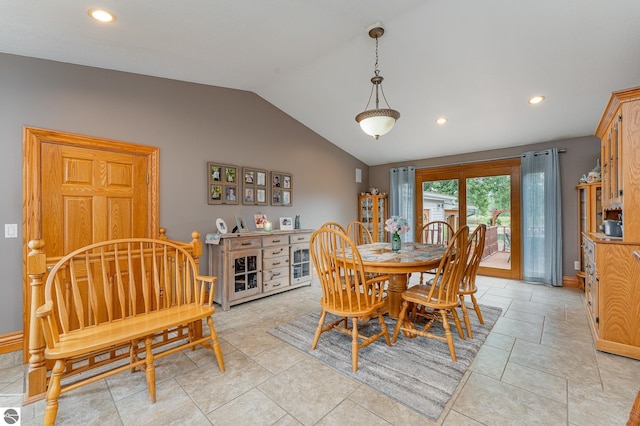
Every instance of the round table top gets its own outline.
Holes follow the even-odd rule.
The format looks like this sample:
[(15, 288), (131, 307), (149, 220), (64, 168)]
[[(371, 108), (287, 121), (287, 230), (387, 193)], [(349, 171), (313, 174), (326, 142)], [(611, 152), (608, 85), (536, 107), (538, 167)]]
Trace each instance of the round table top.
[(401, 250), (397, 252), (391, 251), (391, 243), (380, 242), (368, 244), (360, 245), (358, 247), (366, 272), (393, 273), (407, 273), (431, 269), (438, 266), (446, 250), (446, 245), (441, 245), (427, 244), (411, 242), (402, 243)]

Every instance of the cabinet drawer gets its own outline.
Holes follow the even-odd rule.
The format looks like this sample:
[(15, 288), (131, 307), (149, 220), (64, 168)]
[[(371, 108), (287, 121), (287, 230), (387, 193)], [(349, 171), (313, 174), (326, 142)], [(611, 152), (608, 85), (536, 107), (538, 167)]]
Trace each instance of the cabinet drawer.
[(267, 270), (263, 270), (263, 283), (274, 280), (283, 280), (289, 281), (289, 269), (286, 265), (285, 267), (276, 268)]
[(270, 280), (272, 281), (263, 282), (263, 293), (267, 293), (271, 291), (283, 288), (289, 287), (290, 284), (288, 275), (279, 279)]
[(245, 238), (239, 238), (227, 240), (229, 241), (229, 250), (232, 251), (253, 248), (261, 248), (261, 241), (260, 237), (249, 237)]
[(277, 246), (280, 245), (287, 244), (289, 243), (288, 236), (286, 235), (279, 235), (275, 235), (263, 236), (262, 239), (262, 243), (263, 247)]
[(262, 268), (266, 270), (283, 267), (288, 267), (290, 259), (288, 253), (286, 255), (277, 257), (263, 259)]
[(311, 233), (300, 233), (298, 234), (291, 234), (289, 237), (289, 242), (292, 244), (297, 243), (308, 242), (310, 241)]
[(289, 256), (289, 245), (282, 245), (280, 246), (274, 246), (263, 248), (262, 252), (263, 256), (263, 259), (270, 259), (276, 257), (285, 256)]

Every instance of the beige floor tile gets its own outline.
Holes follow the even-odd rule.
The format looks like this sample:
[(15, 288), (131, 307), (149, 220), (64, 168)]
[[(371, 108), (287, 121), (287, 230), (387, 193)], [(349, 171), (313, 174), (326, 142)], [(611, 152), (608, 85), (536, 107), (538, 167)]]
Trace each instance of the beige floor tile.
[(509, 352), (490, 346), (482, 346), (476, 356), (470, 367), (470, 370), (498, 380), (501, 378), (509, 357)]
[(487, 337), (485, 341), (485, 345), (492, 346), (492, 347), (500, 349), (504, 351), (510, 352), (512, 349), (516, 339), (512, 336), (510, 336), (491, 331)]
[(519, 300), (515, 300), (510, 304), (510, 309), (518, 311), (541, 315), (555, 317), (553, 318), (565, 319), (565, 312), (564, 305), (560, 306), (555, 306), (542, 304), (537, 302)]
[(516, 338), (534, 342), (540, 342), (542, 330), (542, 325), (538, 324), (534, 324), (527, 322), (504, 317), (499, 317), (491, 332), (494, 332), (508, 335)]
[(598, 386), (592, 386), (575, 383), (570, 381), (568, 388), (569, 412), (569, 420), (572, 424), (589, 426), (588, 425), (598, 426), (609, 425), (625, 425), (635, 397), (635, 395), (627, 400), (621, 399), (617, 393), (604, 391)]
[(578, 383), (600, 385), (600, 379), (594, 352), (580, 352), (570, 349), (559, 349), (522, 340), (517, 340), (511, 354), (510, 361), (543, 372), (568, 379)]
[(348, 399), (342, 402), (317, 423), (315, 424), (318, 426), (327, 426), (340, 425), (361, 426), (378, 425), (382, 426), (391, 424), (380, 417), (360, 406)]
[(544, 315), (535, 314), (526, 312), (519, 311), (511, 309), (509, 309), (504, 313), (503, 317), (538, 325), (543, 325), (545, 319)]
[(248, 356), (252, 357), (269, 350), (274, 349), (282, 345), (283, 341), (267, 333), (267, 330), (276, 326), (274, 325), (268, 325), (270, 326), (249, 327), (226, 334), (224, 338), (230, 344)]
[(288, 414), (273, 424), (273, 426), (298, 426), (303, 425), (293, 417)]
[(215, 367), (201, 367), (178, 377), (177, 380), (187, 393), (204, 413), (208, 413), (247, 392), (251, 389), (271, 378), (273, 374), (240, 352), (234, 352), (225, 358), (226, 371), (222, 373)]
[(267, 426), (273, 424), (287, 415), (287, 413), (270, 399), (257, 389), (253, 389), (209, 413), (207, 416), (215, 426), (254, 425), (262, 425)]
[(311, 359), (296, 365), (258, 386), (259, 390), (275, 402), (303, 424), (314, 424), (330, 412), (354, 391), (358, 387), (357, 383), (316, 360)]
[(397, 425), (435, 425), (436, 423), (425, 417), (394, 399), (364, 385), (360, 385), (348, 398), (390, 423)]
[(157, 389), (157, 400), (155, 404), (150, 403), (146, 392), (140, 392), (116, 402), (117, 407), (124, 425), (158, 425), (181, 424), (206, 425), (211, 424), (204, 414), (181, 387), (176, 380), (172, 379), (158, 384)]
[(454, 410), (451, 410), (448, 414), (441, 425), (446, 426), (482, 426), (482, 423), (476, 421), (462, 414), (461, 414)]
[(502, 379), (503, 382), (516, 386), (520, 388), (554, 400), (564, 404), (567, 404), (567, 380), (564, 378), (545, 373), (519, 364), (511, 363), (507, 363)]
[(510, 286), (505, 288), (498, 288), (494, 287), (489, 289), (486, 294), (491, 295), (500, 296), (520, 300), (530, 300), (533, 293), (531, 289), (525, 288), (515, 288)]
[(567, 424), (567, 410), (566, 405), (485, 376), (475, 373), (470, 377), (465, 386), (453, 405), (453, 410), (486, 425), (550, 425)]
[(635, 398), (635, 396), (640, 389), (640, 360), (633, 359), (597, 351), (596, 356), (604, 390), (610, 393), (615, 393), (626, 398)]
[(283, 342), (280, 346), (274, 348), (263, 352), (253, 357), (252, 359), (275, 375), (306, 359), (306, 355), (290, 345)]

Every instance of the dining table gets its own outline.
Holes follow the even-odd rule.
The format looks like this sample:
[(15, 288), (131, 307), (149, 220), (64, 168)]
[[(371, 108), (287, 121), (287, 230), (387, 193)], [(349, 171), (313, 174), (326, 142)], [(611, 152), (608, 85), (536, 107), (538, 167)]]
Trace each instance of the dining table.
[(389, 283), (387, 289), (387, 301), (388, 315), (392, 318), (398, 318), (401, 309), (402, 293), (408, 288), (408, 274), (415, 272), (424, 272), (438, 267), (446, 250), (446, 245), (429, 244), (412, 242), (403, 242), (399, 251), (393, 251), (389, 242), (375, 242), (356, 246), (361, 256), (365, 272), (370, 273), (389, 275)]

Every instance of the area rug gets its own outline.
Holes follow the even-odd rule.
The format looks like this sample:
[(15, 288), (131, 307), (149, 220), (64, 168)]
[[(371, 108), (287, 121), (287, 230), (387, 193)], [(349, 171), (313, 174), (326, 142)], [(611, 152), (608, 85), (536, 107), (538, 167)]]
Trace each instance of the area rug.
[[(351, 355), (351, 337), (334, 330), (322, 334), (315, 351), (310, 349), (313, 338), (319, 319), (319, 311), (309, 313), (290, 322), (281, 325), (268, 332), (273, 335), (316, 358), (331, 367), (377, 390), (435, 421), (451, 398), (461, 379), (473, 360), (499, 316), (502, 310), (496, 307), (480, 306), (485, 324), (480, 325), (474, 312), (470, 312), (470, 317), (474, 339), (461, 340), (455, 328), (452, 327), (457, 358), (457, 362), (453, 362), (446, 342), (435, 339), (418, 338), (408, 339), (401, 333), (393, 347), (388, 347), (382, 337), (370, 345), (359, 350), (359, 368), (357, 372), (352, 372)], [(379, 331), (379, 324), (376, 318), (359, 327), (363, 335), (370, 335)], [(391, 337), (396, 324), (395, 320), (384, 317)], [(434, 334), (444, 335), (444, 331), (440, 322), (431, 327)], [(333, 321), (336, 317), (328, 315), (326, 323)]]

